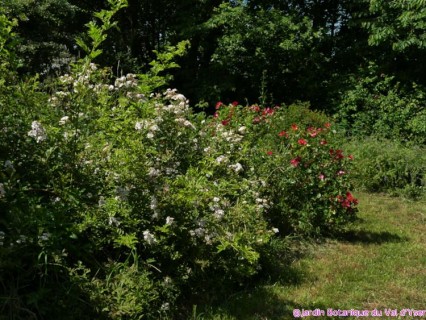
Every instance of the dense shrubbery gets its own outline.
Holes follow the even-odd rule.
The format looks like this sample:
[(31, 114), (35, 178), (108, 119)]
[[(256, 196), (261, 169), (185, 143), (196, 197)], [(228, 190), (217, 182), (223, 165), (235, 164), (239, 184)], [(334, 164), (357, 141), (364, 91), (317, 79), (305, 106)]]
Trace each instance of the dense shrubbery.
[(343, 143), (355, 156), (353, 173), (355, 186), (359, 189), (366, 190), (370, 192), (385, 192), (414, 199), (421, 197), (424, 193), (426, 165), (426, 160), (423, 156), (426, 139), (426, 101), (423, 89), (413, 84), (409, 87), (396, 82), (394, 77), (380, 74), (376, 66), (371, 65), (363, 78), (351, 79), (349, 89), (339, 98), (336, 118), (338, 119), (339, 125), (350, 139), (348, 143)]
[(379, 73), (376, 66), (370, 65), (365, 76), (361, 78), (349, 80), (349, 89), (339, 98), (336, 117), (342, 130), (349, 138), (349, 142), (345, 143), (343, 136), (341, 142), (354, 154), (354, 183), (357, 188), (371, 192), (385, 192), (414, 199), (420, 197), (424, 194), (426, 160), (423, 156), (426, 139), (426, 101), (423, 89), (413, 84), (409, 87), (396, 82), (394, 77)]
[[(8, 318), (27, 318), (32, 317), (82, 319), (153, 319), (182, 312), (182, 308), (209, 296), (219, 286), (239, 284), (261, 270), (260, 258), (274, 236), (291, 234), (318, 235), (330, 232), (354, 217), (356, 201), (350, 193), (347, 178), (350, 159), (332, 145), (333, 133), (325, 117), (300, 108), (308, 117), (297, 124), (288, 122), (296, 107), (278, 108), (218, 104), (218, 113), (212, 117), (192, 113), (186, 98), (175, 90), (167, 90), (160, 94), (149, 94), (149, 90), (165, 83), (158, 72), (175, 65), (170, 60), (184, 49), (171, 50), (154, 62), (151, 75), (133, 75), (113, 78), (109, 69), (100, 69), (89, 60), (100, 53), (97, 48), (109, 25), (110, 13), (104, 12), (98, 15), (104, 27), (89, 24), (93, 47), (87, 48), (88, 57), (73, 65), (70, 73), (62, 76), (47, 87), (35, 79), (18, 80), (13, 72), (4, 81), (0, 97), (0, 256), (2, 313)], [(3, 28), (5, 41), (10, 35), (10, 29)], [(14, 60), (7, 50), (8, 60)]]
[(370, 66), (368, 73), (364, 78), (351, 79), (350, 84), (350, 89), (345, 92), (338, 102), (337, 118), (349, 135), (354, 136), (363, 137), (371, 135), (376, 135), (382, 138), (393, 139), (410, 144), (424, 144), (426, 141), (426, 98), (422, 89), (413, 84), (411, 88), (405, 88), (392, 77), (379, 73), (376, 66)]
[(408, 147), (400, 142), (373, 138), (362, 140), (354, 140), (345, 144), (345, 148), (351, 151), (354, 156), (354, 167), (352, 172), (352, 176), (355, 187), (371, 192), (385, 192), (396, 195), (398, 194), (413, 199), (420, 197), (424, 192), (426, 184), (426, 164), (425, 149), (421, 146), (413, 147)]

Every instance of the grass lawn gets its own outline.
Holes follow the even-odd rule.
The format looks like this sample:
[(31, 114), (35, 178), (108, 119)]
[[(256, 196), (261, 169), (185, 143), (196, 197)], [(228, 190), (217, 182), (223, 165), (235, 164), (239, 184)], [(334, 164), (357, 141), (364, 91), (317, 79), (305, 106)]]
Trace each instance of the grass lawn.
[[(317, 308), (327, 312), (327, 308), (338, 309), (372, 310), (376, 309), (383, 312), (381, 319), (414, 319), (408, 314), (404, 317), (387, 317), (383, 309), (403, 309), (426, 310), (426, 201), (413, 202), (381, 195), (365, 194), (357, 194), (360, 201), (359, 208), (359, 220), (337, 238), (327, 240), (323, 243), (310, 245), (303, 257), (297, 259), (281, 270), (284, 276), (269, 283), (237, 294), (224, 300), (219, 306), (206, 310), (199, 307), (194, 314), (194, 319), (237, 320), (252, 320), (293, 319), (293, 309), (313, 310)], [(371, 317), (360, 317), (360, 319), (371, 319)], [(425, 319), (426, 315), (415, 319)], [(340, 319), (353, 317), (334, 317)]]

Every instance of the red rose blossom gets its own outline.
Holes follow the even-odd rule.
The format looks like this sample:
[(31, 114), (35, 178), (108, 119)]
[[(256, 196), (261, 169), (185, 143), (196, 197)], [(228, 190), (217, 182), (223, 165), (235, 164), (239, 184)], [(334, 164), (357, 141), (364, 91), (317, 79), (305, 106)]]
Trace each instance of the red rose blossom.
[(304, 139), (299, 139), (298, 142), (299, 145), (307, 145), (307, 141)]
[(330, 156), (334, 158), (335, 160), (339, 160), (344, 158), (343, 151), (339, 149), (337, 150), (330, 149), (329, 152)]
[(341, 203), (342, 207), (346, 208), (350, 208), (351, 207), (351, 203), (348, 199), (344, 199)]
[(310, 126), (307, 130), (309, 135), (313, 138), (317, 136), (320, 131), (321, 130), (311, 127)]
[(344, 158), (343, 151), (341, 150), (337, 150), (336, 149), (335, 154), (336, 152), (335, 159), (342, 159)]
[(288, 134), (284, 131), (282, 131), (277, 134), (281, 137), (285, 137), (283, 136), (288, 137)]
[(256, 105), (254, 105), (250, 107), (251, 110), (255, 112), (259, 112), (260, 111), (260, 107)]
[(253, 120), (253, 124), (257, 124), (261, 122), (261, 118), (259, 117), (255, 117)]
[(271, 108), (268, 107), (266, 108), (262, 111), (262, 115), (267, 116), (265, 115), (270, 115), (274, 114), (275, 111)]
[(300, 155), (299, 157), (297, 157), (291, 160), (290, 162), (293, 167), (297, 167), (299, 164), (301, 160), (301, 159)]
[(348, 201), (351, 201), (349, 202), (356, 204), (354, 205), (358, 204), (358, 200), (355, 198), (354, 198), (352, 194), (348, 191), (346, 194), (346, 197)]

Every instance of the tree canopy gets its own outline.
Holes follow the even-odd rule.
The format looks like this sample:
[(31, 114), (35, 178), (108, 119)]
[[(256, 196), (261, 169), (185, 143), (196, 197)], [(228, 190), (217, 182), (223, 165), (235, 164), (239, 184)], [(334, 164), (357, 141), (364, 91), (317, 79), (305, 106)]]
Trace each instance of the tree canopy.
[[(386, 73), (409, 85), (413, 81), (420, 85), (424, 85), (426, 38), (426, 0), (361, 0), (357, 1), (341, 0), (289, 0), (285, 1), (269, 0), (249, 0), (215, 1), (195, 0), (166, 1), (128, 0), (128, 6), (116, 15), (116, 28), (109, 30), (109, 36), (102, 46), (103, 54), (97, 59), (98, 63), (115, 67), (116, 74), (146, 70), (157, 52), (186, 39), (191, 44), (186, 54), (177, 61), (181, 68), (173, 70), (174, 84), (194, 102), (205, 101), (212, 105), (220, 99), (230, 101), (235, 99), (266, 103), (290, 103), (297, 100), (310, 101), (314, 107), (324, 109), (331, 108), (334, 97), (348, 78), (367, 68), (370, 63), (376, 63), (378, 72)], [(92, 13), (107, 6), (108, 1), (54, 0), (5, 0), (2, 4), (3, 10), (9, 17), (16, 18), (19, 23), (16, 30), (20, 40), (19, 49), (23, 73), (40, 73), (47, 76), (60, 70), (72, 59), (82, 54), (74, 42), (91, 18)]]

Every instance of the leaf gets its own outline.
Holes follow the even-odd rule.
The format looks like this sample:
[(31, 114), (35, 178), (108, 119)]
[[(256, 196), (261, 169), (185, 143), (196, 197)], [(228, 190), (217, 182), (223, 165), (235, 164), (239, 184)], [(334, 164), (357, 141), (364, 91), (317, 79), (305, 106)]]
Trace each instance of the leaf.
[(90, 51), (89, 47), (86, 45), (85, 41), (81, 38), (76, 38), (75, 40), (77, 45), (81, 48), (87, 53), (91, 52)]
[(135, 234), (133, 233), (134, 234), (130, 234), (120, 235), (119, 238), (115, 239), (114, 242), (119, 246), (123, 246), (128, 247), (128, 248), (133, 250), (136, 249), (136, 245), (138, 241), (138, 240)]

